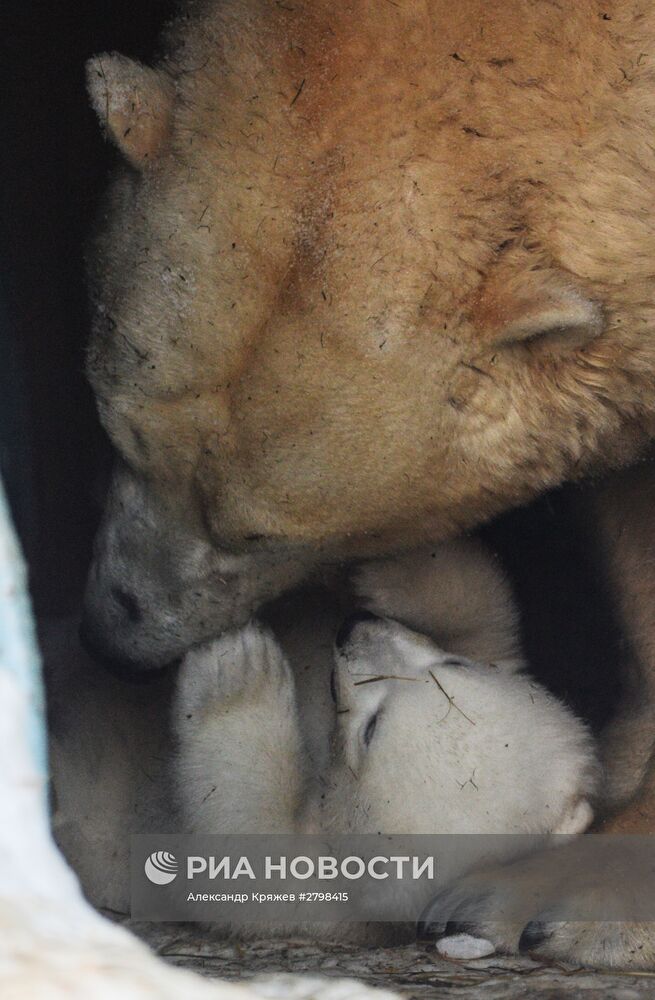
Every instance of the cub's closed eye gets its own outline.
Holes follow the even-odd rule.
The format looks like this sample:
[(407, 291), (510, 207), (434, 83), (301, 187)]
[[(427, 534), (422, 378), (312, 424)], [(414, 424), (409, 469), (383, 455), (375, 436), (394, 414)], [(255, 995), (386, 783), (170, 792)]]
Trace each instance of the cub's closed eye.
[(334, 668), (333, 668), (330, 675), (330, 689), (332, 700), (335, 705), (337, 704), (336, 676), (336, 672)]
[(376, 714), (370, 718), (366, 726), (363, 737), (365, 746), (369, 746), (375, 732), (377, 725), (379, 713)]
[(448, 657), (442, 661), (442, 666), (462, 667), (470, 665), (470, 661), (454, 657)]

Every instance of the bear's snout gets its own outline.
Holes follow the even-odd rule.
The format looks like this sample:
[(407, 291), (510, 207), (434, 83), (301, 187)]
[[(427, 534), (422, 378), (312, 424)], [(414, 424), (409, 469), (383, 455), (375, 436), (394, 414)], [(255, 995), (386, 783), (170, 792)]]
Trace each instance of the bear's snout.
[(158, 678), (168, 671), (169, 667), (176, 665), (179, 660), (175, 660), (163, 666), (149, 667), (138, 661), (133, 659), (117, 657), (108, 653), (101, 634), (94, 626), (89, 617), (85, 615), (79, 627), (79, 639), (87, 655), (96, 663), (118, 679), (132, 683), (146, 683)]
[(143, 619), (143, 612), (137, 598), (130, 592), (118, 587), (114, 587), (111, 591), (111, 595), (115, 601), (122, 609), (131, 623), (136, 624), (140, 623)]

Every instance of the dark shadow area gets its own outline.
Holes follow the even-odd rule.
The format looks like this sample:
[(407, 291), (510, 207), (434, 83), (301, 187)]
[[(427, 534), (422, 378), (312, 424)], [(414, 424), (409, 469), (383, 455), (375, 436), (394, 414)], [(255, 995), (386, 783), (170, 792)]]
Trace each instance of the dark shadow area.
[(521, 608), (524, 650), (534, 675), (598, 729), (611, 715), (620, 691), (621, 655), (622, 639), (610, 598), (605, 588), (603, 568), (598, 557), (593, 529), (585, 522), (585, 510), (580, 489), (570, 485), (547, 494), (531, 505), (501, 517), (482, 532), (484, 540), (498, 552), (512, 582)]
[(152, 56), (161, 25), (173, 12), (170, 0), (151, 0), (77, 3), (73, 0), (29, 0), (4, 6), (0, 14), (0, 116), (4, 127), (0, 168), (0, 289), (3, 309), (0, 366), (2, 468), (19, 532), (30, 563), (32, 592), (40, 611), (59, 611), (78, 598), (98, 514), (93, 492), (107, 462), (108, 448), (97, 422), (93, 401), (83, 373), (84, 349), (88, 326), (83, 268), (83, 249), (112, 158), (85, 96), (84, 63), (93, 53), (115, 49), (144, 60)]

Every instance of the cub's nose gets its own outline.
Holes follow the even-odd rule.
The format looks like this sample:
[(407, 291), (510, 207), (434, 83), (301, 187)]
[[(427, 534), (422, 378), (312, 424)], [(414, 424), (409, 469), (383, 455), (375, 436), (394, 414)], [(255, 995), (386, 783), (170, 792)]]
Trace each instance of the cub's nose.
[(351, 637), (357, 625), (367, 621), (371, 622), (380, 620), (377, 616), (366, 610), (362, 609), (356, 611), (343, 621), (337, 633), (335, 640), (336, 647), (341, 650), (347, 643)]

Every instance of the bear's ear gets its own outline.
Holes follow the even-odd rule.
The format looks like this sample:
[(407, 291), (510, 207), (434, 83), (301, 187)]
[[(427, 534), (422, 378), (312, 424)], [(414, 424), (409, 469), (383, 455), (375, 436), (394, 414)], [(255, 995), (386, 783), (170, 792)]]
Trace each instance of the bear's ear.
[(106, 133), (132, 165), (140, 169), (156, 158), (170, 132), (174, 94), (173, 83), (164, 72), (151, 69), (118, 53), (97, 55), (88, 61), (86, 67), (88, 90), (92, 104)]
[(556, 268), (536, 266), (525, 256), (513, 255), (497, 262), (488, 275), (473, 309), (472, 320), (485, 338), (500, 346), (521, 343), (533, 343), (557, 351), (575, 350), (599, 335), (603, 329), (603, 313), (599, 304), (589, 297), (572, 276)]

